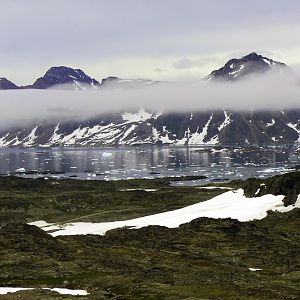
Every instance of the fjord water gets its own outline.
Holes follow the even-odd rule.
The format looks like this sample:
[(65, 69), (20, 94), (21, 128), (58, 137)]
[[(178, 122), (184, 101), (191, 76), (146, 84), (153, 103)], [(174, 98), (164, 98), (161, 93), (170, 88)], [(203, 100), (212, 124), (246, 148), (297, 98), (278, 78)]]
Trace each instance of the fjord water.
[(58, 178), (73, 178), (93, 180), (112, 180), (134, 178), (152, 178), (166, 176), (199, 175), (207, 175), (208, 179), (191, 182), (188, 184), (204, 184), (211, 181), (238, 179), (245, 179), (251, 177), (266, 177), (287, 172), (291, 168), (300, 163), (300, 159), (296, 152), (296, 146), (231, 147), (224, 148), (220, 147), (158, 147), (145, 146), (141, 147), (103, 148), (51, 148), (47, 149), (31, 148), (26, 149), (18, 148), (0, 148), (0, 173), (4, 175), (16, 173), (21, 176), (37, 178), (43, 176)]

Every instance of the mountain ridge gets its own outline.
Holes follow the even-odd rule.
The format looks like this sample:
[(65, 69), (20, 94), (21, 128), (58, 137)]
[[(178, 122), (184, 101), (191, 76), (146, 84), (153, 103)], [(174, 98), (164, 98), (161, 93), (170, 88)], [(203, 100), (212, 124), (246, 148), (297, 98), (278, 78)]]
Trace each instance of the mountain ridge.
[(46, 89), (51, 88), (55, 86), (62, 86), (63, 89), (65, 84), (65, 88), (69, 89), (80, 90), (88, 88), (86, 87), (95, 88), (101, 84), (98, 81), (92, 78), (80, 69), (74, 69), (69, 67), (63, 66), (59, 66), (57, 67), (52, 67), (45, 73), (43, 77), (38, 78), (32, 85), (23, 87), (23, 88), (42, 89)]
[(5, 77), (1, 77), (0, 80), (0, 90), (5, 90), (18, 89), (19, 87), (12, 82), (6, 78)]
[(92, 78), (80, 69), (74, 69), (69, 67), (63, 66), (58, 66), (56, 67), (52, 67), (46, 71), (44, 75), (35, 80), (33, 84), (30, 85), (18, 86), (4, 77), (0, 78), (0, 90), (19, 89), (19, 90), (24, 89), (54, 89), (77, 90), (95, 89), (106, 88), (133, 88), (147, 86), (160, 82), (158, 81), (153, 81), (149, 79), (125, 79), (118, 77), (114, 76), (110, 76), (102, 79), (101, 82), (93, 78)]
[[(78, 90), (86, 89), (109, 88), (131, 88), (147, 86), (159, 82), (145, 79), (125, 79), (114, 76), (109, 76), (99, 81), (91, 77), (80, 69), (76, 69), (64, 66), (58, 66), (49, 68), (43, 76), (35, 80), (32, 85), (18, 86), (4, 77), (0, 79), (0, 90), (13, 89), (45, 89), (52, 88)], [(253, 52), (240, 58), (235, 58), (231, 59), (222, 67), (216, 70), (214, 70), (203, 80), (222, 81), (236, 81), (249, 75), (262, 74), (272, 70), (291, 70), (288, 66), (282, 63), (258, 54)]]
[(257, 52), (253, 52), (247, 55), (246, 55), (239, 59), (235, 58), (231, 59), (222, 67), (218, 69), (213, 71), (207, 76), (203, 79), (217, 81), (234, 81), (251, 76), (249, 75), (262, 74), (273, 70), (276, 71), (289, 70), (289, 67), (283, 63), (274, 60), (263, 56), (256, 53)]
[[(146, 111), (140, 108), (135, 110), (125, 111), (119, 113), (101, 114), (89, 119), (75, 120), (55, 120), (41, 121), (23, 126), (11, 126), (7, 129), (0, 129), (0, 147), (56, 147), (91, 146), (120, 146), (127, 145), (132, 146), (144, 144), (157, 145), (173, 145), (177, 146), (190, 145), (245, 144), (273, 144), (296, 143), (300, 142), (300, 109), (280, 111), (249, 111), (217, 110), (182, 112), (175, 113)], [(43, 77), (36, 80), (34, 84), (23, 88), (55, 88), (58, 83), (64, 86), (66, 84), (73, 89), (129, 88), (137, 88), (156, 84), (156, 81), (137, 79), (124, 79), (112, 76), (105, 78), (100, 82), (90, 77), (80, 70), (61, 66), (50, 68)], [(212, 72), (211, 81), (236, 81), (252, 74), (263, 74), (269, 71), (274, 67), (276, 71), (289, 68), (284, 64), (254, 53), (252, 53), (239, 59), (231, 59), (221, 68)], [(19, 88), (13, 85), (2, 80), (8, 88)], [(240, 73), (241, 66), (247, 63), (247, 67), (243, 67), (242, 71), (247, 73)]]
[(0, 147), (63, 147), (86, 146), (123, 146), (154, 145), (172, 145), (177, 146), (196, 145), (263, 144), (292, 144), (300, 141), (300, 109), (295, 110), (277, 111), (270, 112), (266, 111), (248, 111), (240, 112), (224, 110), (184, 113), (161, 113), (151, 112), (141, 109), (137, 111), (100, 115), (92, 119), (72, 121), (66, 120), (47, 122), (0, 130)]

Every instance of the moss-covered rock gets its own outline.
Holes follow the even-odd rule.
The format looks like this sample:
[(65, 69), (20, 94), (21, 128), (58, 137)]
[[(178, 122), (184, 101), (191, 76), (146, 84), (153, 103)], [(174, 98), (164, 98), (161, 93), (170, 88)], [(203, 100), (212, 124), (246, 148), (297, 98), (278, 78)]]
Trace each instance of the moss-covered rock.
[(300, 172), (291, 172), (286, 174), (274, 176), (266, 179), (251, 178), (247, 180), (242, 184), (242, 188), (243, 188), (247, 197), (251, 197), (260, 196), (267, 194), (280, 195), (285, 195), (284, 202), (285, 206), (287, 206), (295, 203), (300, 192)]

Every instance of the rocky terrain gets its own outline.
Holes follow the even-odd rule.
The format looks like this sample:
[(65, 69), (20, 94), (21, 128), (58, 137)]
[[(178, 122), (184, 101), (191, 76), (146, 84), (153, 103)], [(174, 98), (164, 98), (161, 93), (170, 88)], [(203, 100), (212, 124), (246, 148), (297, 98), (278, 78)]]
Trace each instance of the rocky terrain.
[[(61, 236), (54, 237), (40, 229), (25, 223), (39, 219), (63, 223), (68, 220), (84, 221), (89, 220), (95, 222), (136, 216), (173, 209), (209, 199), (224, 192), (217, 189), (201, 189), (193, 187), (169, 187), (170, 179), (134, 180), (111, 182), (94, 182), (70, 180), (37, 180), (3, 176), (0, 180), (1, 190), (0, 201), (2, 209), (1, 215), (0, 244), (1, 263), (0, 287), (34, 287), (36, 290), (24, 291), (0, 296), (3, 299), (201, 299), (233, 299), (266, 300), (298, 299), (300, 274), (299, 258), (300, 254), (299, 218), (300, 208), (284, 213), (270, 212), (266, 218), (243, 223), (233, 219), (219, 219), (199, 218), (175, 228), (152, 226), (139, 229), (117, 229), (107, 232), (105, 236), (93, 235)], [(255, 188), (260, 187), (259, 194), (270, 193), (286, 195), (287, 203), (295, 203), (294, 195), (299, 194), (299, 171), (263, 180), (253, 179), (222, 184), (224, 186), (235, 188), (243, 188), (249, 196), (260, 197)], [(85, 296), (68, 296), (41, 289), (54, 287), (86, 290), (89, 294)], [(144, 187), (157, 190), (153, 192), (143, 191)]]

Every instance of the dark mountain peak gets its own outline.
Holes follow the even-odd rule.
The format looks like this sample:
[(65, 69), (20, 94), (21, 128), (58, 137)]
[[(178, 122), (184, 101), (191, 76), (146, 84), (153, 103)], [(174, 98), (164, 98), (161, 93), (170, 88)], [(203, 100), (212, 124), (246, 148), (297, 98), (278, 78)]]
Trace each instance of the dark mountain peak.
[(244, 56), (242, 59), (252, 61), (250, 60), (256, 61), (260, 60), (262, 57), (263, 56), (256, 53), (257, 52), (253, 52), (249, 54)]
[(110, 83), (115, 82), (119, 80), (123, 80), (121, 78), (114, 76), (110, 76), (108, 77), (107, 77), (101, 80), (101, 85), (104, 85)]
[(44, 77), (55, 77), (60, 78), (66, 76), (73, 76), (77, 78), (81, 78), (83, 79), (87, 77), (90, 78), (90, 77), (85, 74), (81, 69), (74, 69), (69, 67), (63, 66), (59, 66), (57, 67), (52, 67), (45, 73)]
[(19, 87), (7, 79), (3, 77), (1, 78), (0, 79), (0, 90), (7, 90), (14, 89), (18, 89)]
[(46, 72), (44, 76), (36, 80), (34, 84), (30, 87), (37, 89), (46, 89), (58, 85), (64, 85), (63, 88), (70, 89), (75, 89), (80, 90), (92, 87), (94, 88), (100, 85), (100, 84), (97, 80), (93, 79), (86, 74), (80, 69), (74, 69), (69, 67), (63, 66), (56, 67), (52, 67)]
[(288, 69), (288, 67), (283, 63), (275, 61), (271, 59), (258, 54), (255, 52), (253, 52), (240, 58), (231, 59), (221, 68), (217, 70), (212, 71), (210, 75), (208, 75), (205, 79), (209, 80), (220, 81), (232, 81), (241, 79), (247, 76), (257, 74), (261, 74), (271, 70), (277, 70)]

